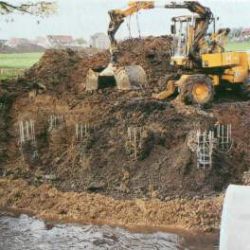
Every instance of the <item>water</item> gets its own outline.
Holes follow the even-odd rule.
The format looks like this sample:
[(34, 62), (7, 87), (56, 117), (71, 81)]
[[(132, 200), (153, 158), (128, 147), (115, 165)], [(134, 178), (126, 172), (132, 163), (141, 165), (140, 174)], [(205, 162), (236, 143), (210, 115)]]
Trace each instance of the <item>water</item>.
[(0, 216), (0, 250), (63, 250), (74, 249), (78, 250), (85, 249), (112, 249), (141, 250), (165, 249), (169, 250), (206, 249), (217, 249), (211, 240), (206, 240), (206, 242), (194, 240), (187, 240), (183, 237), (175, 234), (159, 232), (153, 233), (132, 233), (120, 228), (114, 228), (107, 226), (103, 226), (85, 225), (85, 226), (66, 224), (66, 225), (61, 224), (57, 225), (47, 224), (40, 220), (39, 220), (23, 215), (18, 217)]

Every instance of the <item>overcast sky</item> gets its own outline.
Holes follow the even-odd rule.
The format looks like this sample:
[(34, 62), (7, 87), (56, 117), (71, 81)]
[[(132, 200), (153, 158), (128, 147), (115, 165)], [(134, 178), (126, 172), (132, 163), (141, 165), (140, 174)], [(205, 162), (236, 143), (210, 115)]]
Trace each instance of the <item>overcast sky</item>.
[[(107, 13), (109, 9), (118, 8), (125, 8), (127, 0), (56, 0), (58, 7), (57, 13), (53, 16), (42, 20), (38, 18), (27, 15), (14, 14), (1, 16), (0, 37), (6, 39), (13, 37), (35, 38), (37, 36), (44, 36), (49, 34), (56, 35), (71, 35), (75, 37), (82, 37), (88, 40), (91, 34), (98, 32), (106, 32), (109, 19)], [(220, 17), (220, 21), (218, 21), (218, 27), (250, 27), (249, 8), (250, 4), (250, 0), (200, 0), (201, 3), (211, 8), (215, 15)], [(139, 21), (142, 35), (159, 35), (168, 34), (171, 17), (189, 13), (188, 11), (156, 9), (140, 12), (139, 17)], [(128, 36), (128, 28), (124, 23), (118, 34), (119, 38)], [(138, 35), (135, 15), (131, 20), (131, 25), (134, 37)], [(25, 1), (21, 0), (8, 0), (13, 4), (19, 4)], [(157, 2), (165, 3), (170, 1), (162, 0)], [(36, 24), (38, 20), (41, 24)]]

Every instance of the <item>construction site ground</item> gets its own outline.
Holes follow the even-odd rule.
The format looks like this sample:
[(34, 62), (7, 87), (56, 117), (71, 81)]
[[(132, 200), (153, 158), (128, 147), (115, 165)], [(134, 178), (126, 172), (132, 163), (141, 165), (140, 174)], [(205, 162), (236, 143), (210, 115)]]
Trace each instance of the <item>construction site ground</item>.
[[(164, 78), (169, 70), (172, 41), (170, 37), (148, 37), (143, 40), (135, 39), (125, 41), (120, 44), (121, 53), (119, 57), (119, 65), (139, 64), (145, 69), (148, 77), (148, 84), (142, 91), (121, 91), (110, 87), (90, 92), (85, 91), (86, 75), (89, 67), (100, 71), (109, 64), (109, 55), (108, 51), (96, 53), (90, 50), (78, 52), (70, 50), (48, 50), (37, 64), (28, 70), (22, 78), (14, 81), (2, 82), (0, 89), (1, 132), (0, 137), (0, 208), (26, 211), (46, 219), (52, 219), (112, 224), (124, 226), (149, 225), (165, 227), (172, 226), (207, 231), (217, 230), (219, 226), (224, 191), (230, 183), (239, 184), (250, 184), (249, 168), (250, 162), (250, 136), (249, 132), (250, 122), (250, 101), (229, 92), (221, 96), (216, 96), (215, 102), (204, 110), (199, 107), (185, 106), (174, 100), (160, 101), (152, 99), (152, 93), (156, 93), (164, 89)], [(212, 166), (197, 168), (196, 135), (198, 130), (205, 131), (212, 130), (217, 124), (232, 125), (232, 142), (228, 151), (214, 150)]]

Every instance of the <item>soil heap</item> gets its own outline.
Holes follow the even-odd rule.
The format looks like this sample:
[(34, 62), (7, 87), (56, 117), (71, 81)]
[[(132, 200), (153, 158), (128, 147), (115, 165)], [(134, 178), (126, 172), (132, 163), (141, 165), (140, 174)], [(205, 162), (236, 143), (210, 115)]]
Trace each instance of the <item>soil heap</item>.
[[(109, 61), (109, 52), (92, 53), (88, 51), (78, 52), (70, 50), (48, 50), (40, 61), (27, 72), (24, 77), (13, 84), (16, 90), (15, 96), (7, 86), (2, 84), (1, 96), (11, 96), (11, 105), (5, 105), (2, 111), (3, 117), (1, 127), (1, 148), (7, 149), (1, 155), (0, 174), (14, 178), (22, 178), (36, 186), (48, 182), (63, 191), (83, 191), (103, 193), (118, 198), (158, 198), (162, 200), (182, 196), (188, 197), (208, 195), (223, 191), (229, 183), (242, 183), (244, 172), (248, 171), (250, 150), (249, 146), (250, 136), (248, 132), (250, 124), (249, 114), (250, 102), (215, 103), (208, 111), (210, 115), (203, 115), (198, 113), (186, 114), (180, 113), (172, 104), (151, 99), (151, 90), (140, 92), (133, 91), (121, 92), (115, 89), (109, 88), (90, 93), (84, 91), (86, 74), (89, 68), (100, 69), (106, 67)], [(136, 39), (125, 41), (120, 44), (121, 52), (119, 61), (120, 65), (139, 64), (146, 70), (150, 85), (153, 89), (168, 70), (172, 42), (170, 37), (148, 38), (144, 40)], [(212, 168), (198, 169), (195, 150), (191, 150), (195, 132), (198, 128), (203, 131), (213, 127), (218, 122), (232, 125), (233, 146), (229, 152), (215, 152)]]
[[(85, 87), (85, 79), (89, 68), (100, 71), (109, 65), (110, 56), (108, 51), (99, 52), (94, 50), (74, 51), (69, 49), (67, 50), (48, 50), (41, 59), (39, 63), (32, 67), (26, 74), (24, 78), (25, 82), (43, 85), (50, 90), (54, 90), (58, 93), (62, 94), (68, 91), (83, 91)], [(143, 39), (131, 39), (124, 41), (119, 44), (119, 48), (120, 52), (118, 62), (120, 66), (135, 64), (141, 65), (145, 70), (147, 74), (150, 86), (156, 87), (159, 80), (164, 77), (168, 69), (171, 52), (172, 38), (167, 36), (159, 37), (158, 38), (150, 37)]]

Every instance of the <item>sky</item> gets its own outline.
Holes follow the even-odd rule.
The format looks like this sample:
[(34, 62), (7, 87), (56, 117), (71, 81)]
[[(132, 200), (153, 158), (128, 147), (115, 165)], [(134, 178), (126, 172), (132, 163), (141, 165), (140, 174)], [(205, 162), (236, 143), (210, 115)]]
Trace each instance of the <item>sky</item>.
[[(126, 8), (127, 0), (56, 0), (58, 7), (57, 13), (51, 17), (42, 19), (37, 17), (31, 16), (27, 14), (23, 15), (17, 13), (9, 15), (4, 15), (0, 16), (1, 20), (0, 31), (0, 39), (8, 39), (12, 37), (20, 37), (32, 39), (38, 36), (55, 35), (71, 35), (76, 38), (82, 38), (89, 40), (90, 36), (97, 32), (106, 32), (109, 23), (108, 10), (116, 8)], [(217, 23), (217, 27), (250, 27), (249, 8), (250, 4), (250, 0), (200, 0), (200, 2), (212, 10), (216, 17), (221, 17)], [(171, 17), (190, 13), (188, 11), (178, 10), (155, 9), (140, 12), (138, 16), (139, 24), (142, 36), (153, 35), (161, 35), (168, 34), (169, 30)], [(117, 35), (118, 38), (123, 38), (129, 36), (128, 28), (127, 24), (130, 24), (133, 38), (138, 36), (137, 19), (134, 15), (131, 20), (123, 24)], [(20, 4), (26, 1), (21, 0), (9, 0), (8, 2), (12, 4)], [(161, 0), (155, 2), (166, 3), (172, 2), (167, 0)]]

